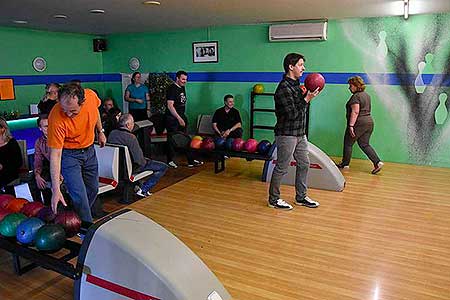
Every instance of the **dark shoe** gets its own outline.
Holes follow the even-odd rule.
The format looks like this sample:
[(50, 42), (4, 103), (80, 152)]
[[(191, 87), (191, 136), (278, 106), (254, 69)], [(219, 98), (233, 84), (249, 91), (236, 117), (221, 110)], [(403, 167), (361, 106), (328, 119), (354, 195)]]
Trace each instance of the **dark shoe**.
[(292, 205), (291, 205), (283, 200), (284, 199), (278, 199), (277, 201), (273, 203), (269, 202), (268, 205), (269, 207), (278, 209), (289, 210), (293, 209)]
[(370, 173), (375, 174), (379, 173), (384, 165), (384, 163), (380, 161), (379, 163), (378, 161), (378, 163), (372, 171), (372, 172)]
[(93, 212), (92, 217), (97, 219), (102, 218), (109, 214), (109, 213), (103, 210), (97, 212)]
[(344, 165), (341, 163), (335, 165), (340, 169), (349, 169), (349, 165)]
[(313, 200), (307, 196), (301, 200), (296, 200), (295, 203), (297, 205), (305, 206), (309, 208), (315, 208), (319, 206), (320, 205), (319, 202)]

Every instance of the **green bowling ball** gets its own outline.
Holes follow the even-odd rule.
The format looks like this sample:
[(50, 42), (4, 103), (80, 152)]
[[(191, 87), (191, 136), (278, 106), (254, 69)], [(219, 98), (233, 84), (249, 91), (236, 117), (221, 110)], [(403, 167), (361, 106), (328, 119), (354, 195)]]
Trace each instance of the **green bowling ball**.
[(26, 216), (20, 213), (11, 213), (3, 218), (3, 219), (0, 223), (0, 233), (2, 236), (9, 237), (15, 237), (17, 228), (21, 222), (27, 218)]
[(65, 243), (66, 237), (64, 229), (61, 225), (55, 224), (48, 224), (41, 227), (37, 232), (35, 236), (34, 243), (35, 241), (35, 246), (38, 250), (48, 252), (55, 252), (61, 249)]

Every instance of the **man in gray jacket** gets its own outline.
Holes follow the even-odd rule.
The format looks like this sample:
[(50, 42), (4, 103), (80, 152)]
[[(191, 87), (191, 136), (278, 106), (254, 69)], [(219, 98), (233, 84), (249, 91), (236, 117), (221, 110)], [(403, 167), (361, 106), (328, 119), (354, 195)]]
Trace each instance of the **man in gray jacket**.
[(145, 158), (135, 135), (131, 132), (134, 127), (134, 120), (131, 114), (125, 113), (119, 119), (119, 129), (116, 129), (111, 132), (108, 137), (108, 143), (123, 145), (127, 146), (130, 153), (133, 164), (133, 172), (140, 172), (150, 170), (154, 172), (137, 190), (136, 194), (142, 197), (146, 197), (152, 194), (150, 191), (153, 186), (157, 184), (160, 179), (166, 172), (168, 167), (165, 163)]

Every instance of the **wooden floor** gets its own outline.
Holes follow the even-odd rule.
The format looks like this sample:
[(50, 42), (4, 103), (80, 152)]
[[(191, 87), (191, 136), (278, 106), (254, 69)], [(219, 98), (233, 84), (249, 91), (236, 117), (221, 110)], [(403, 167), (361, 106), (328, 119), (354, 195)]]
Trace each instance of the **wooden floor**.
[[(131, 207), (156, 221), (174, 234), (190, 247), (214, 272), (231, 294), (234, 300), (297, 300), (301, 299), (340, 300), (350, 299), (361, 300), (419, 300), (450, 300), (450, 169), (421, 167), (388, 163), (380, 174), (375, 176), (369, 173), (371, 167), (369, 161), (353, 160), (350, 170), (343, 171), (347, 181), (345, 192), (331, 192), (311, 189), (308, 194), (322, 205), (316, 209), (297, 207), (291, 211), (279, 211), (267, 207), (267, 184), (259, 181), (262, 164), (256, 161), (250, 162), (240, 159), (227, 160), (227, 171), (216, 176), (210, 168), (158, 192), (146, 200), (135, 203)], [(0, 251), (0, 299), (72, 299), (72, 281), (49, 271), (37, 269), (20, 277), (13, 275), (7, 253)], [(293, 201), (294, 189), (284, 185), (282, 192), (285, 200)]]

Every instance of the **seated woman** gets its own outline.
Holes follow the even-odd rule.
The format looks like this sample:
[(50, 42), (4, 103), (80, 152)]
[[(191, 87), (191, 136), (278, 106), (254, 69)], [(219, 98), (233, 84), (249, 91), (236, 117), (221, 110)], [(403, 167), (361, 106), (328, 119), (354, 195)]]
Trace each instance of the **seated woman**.
[(0, 117), (0, 190), (4, 189), (7, 185), (19, 177), (19, 170), (23, 162), (21, 152), (19, 145), (16, 140), (12, 137), (7, 123), (4, 118)]

